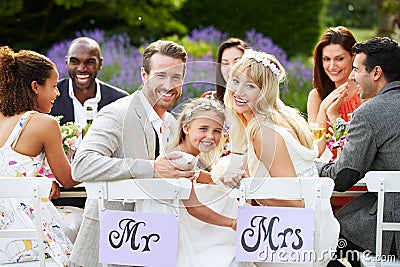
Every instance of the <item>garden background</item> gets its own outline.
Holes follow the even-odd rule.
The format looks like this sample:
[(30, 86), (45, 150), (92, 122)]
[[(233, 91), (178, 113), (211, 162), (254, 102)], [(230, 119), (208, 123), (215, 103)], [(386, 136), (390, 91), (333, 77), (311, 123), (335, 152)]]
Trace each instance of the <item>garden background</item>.
[(214, 88), (216, 53), (219, 43), (232, 36), (242, 38), (253, 48), (274, 54), (281, 62), (288, 73), (288, 78), (281, 88), (281, 96), (285, 103), (296, 107), (305, 112), (308, 93), (312, 87), (312, 51), (321, 34), (327, 27), (342, 25), (351, 29), (359, 42), (377, 35), (390, 36), (398, 40), (398, 27), (393, 23), (400, 13), (400, 0), (254, 0), (250, 1), (238, 0), (53, 0), (0, 0), (0, 45), (10, 45), (14, 50), (31, 49), (46, 54), (57, 64), (61, 77), (67, 77), (65, 58), (69, 42), (77, 36), (90, 36), (101, 44), (104, 60), (103, 68), (99, 73), (99, 78), (132, 93), (141, 85), (140, 73), (141, 53), (147, 44), (158, 39), (166, 39), (173, 40), (185, 46), (190, 55), (182, 100), (198, 96), (203, 92)]

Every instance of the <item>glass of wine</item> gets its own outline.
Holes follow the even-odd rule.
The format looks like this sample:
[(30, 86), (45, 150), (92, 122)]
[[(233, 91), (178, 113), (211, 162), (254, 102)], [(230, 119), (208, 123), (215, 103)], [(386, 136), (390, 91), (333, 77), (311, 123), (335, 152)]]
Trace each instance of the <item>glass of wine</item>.
[(309, 123), (311, 129), (314, 137), (314, 141), (316, 144), (323, 140), (325, 137), (326, 130), (325, 129), (325, 124), (321, 123)]

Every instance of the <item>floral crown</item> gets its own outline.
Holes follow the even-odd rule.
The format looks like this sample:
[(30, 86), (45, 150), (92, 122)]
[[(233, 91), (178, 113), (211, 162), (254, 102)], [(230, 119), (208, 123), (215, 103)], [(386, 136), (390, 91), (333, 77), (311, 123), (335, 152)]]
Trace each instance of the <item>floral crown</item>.
[(203, 99), (207, 99), (207, 101), (193, 107), (189, 108), (185, 111), (185, 120), (188, 120), (192, 115), (194, 111), (200, 108), (201, 108), (204, 110), (210, 110), (212, 107), (219, 112), (224, 113), (224, 109), (220, 103), (213, 99), (209, 100), (206, 98)]
[(270, 61), (269, 59), (265, 58), (264, 57), (262, 52), (257, 52), (253, 50), (247, 48), (242, 57), (242, 58), (249, 59), (253, 59), (257, 61), (258, 62), (263, 64), (263, 66), (268, 67), (273, 73), (276, 77), (279, 83), (281, 76), (280, 71), (275, 64)]

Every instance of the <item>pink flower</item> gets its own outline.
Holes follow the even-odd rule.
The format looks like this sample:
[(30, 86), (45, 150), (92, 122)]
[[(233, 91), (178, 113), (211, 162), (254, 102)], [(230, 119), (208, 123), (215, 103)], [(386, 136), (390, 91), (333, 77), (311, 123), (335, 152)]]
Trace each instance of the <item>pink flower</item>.
[(327, 134), (329, 135), (329, 139), (327, 141), (327, 145), (330, 150), (338, 148), (341, 148), (347, 143), (348, 139), (347, 135), (348, 131), (349, 122), (347, 122), (343, 119), (340, 116), (336, 121), (335, 123), (327, 122), (329, 123), (331, 127), (329, 129), (334, 133), (332, 134)]

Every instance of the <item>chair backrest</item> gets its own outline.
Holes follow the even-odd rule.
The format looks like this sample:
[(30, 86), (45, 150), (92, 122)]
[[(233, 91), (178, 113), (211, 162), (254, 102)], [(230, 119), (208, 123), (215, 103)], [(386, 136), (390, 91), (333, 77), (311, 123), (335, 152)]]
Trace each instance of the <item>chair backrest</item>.
[(239, 189), (233, 190), (230, 193), (230, 197), (237, 198), (242, 206), (248, 199), (279, 199), (304, 200), (306, 208), (310, 208), (314, 209), (314, 251), (320, 251), (319, 247), (321, 218), (321, 201), (324, 199), (330, 199), (334, 186), (334, 181), (330, 178), (289, 178), (283, 177), (278, 179), (274, 178), (245, 178), (241, 180)]
[(143, 178), (139, 179), (130, 179), (114, 181), (98, 182), (85, 182), (85, 186), (87, 193), (87, 199), (99, 199), (99, 209), (104, 209), (104, 200), (127, 201), (133, 201), (139, 199), (188, 199), (189, 197), (192, 186), (192, 182), (188, 179), (148, 178)]
[[(370, 171), (365, 174), (365, 179), (367, 186), (369, 192), (378, 192), (377, 217), (376, 240), (376, 259), (381, 259), (382, 251), (382, 235), (383, 231), (400, 231), (400, 222), (395, 223), (393, 222), (383, 222), (384, 205), (384, 201), (385, 193), (400, 193), (400, 171)], [(381, 262), (377, 261), (375, 266), (381, 266)]]
[(47, 198), (50, 192), (52, 183), (52, 179), (47, 178), (33, 177), (20, 178), (18, 177), (0, 177), (0, 198), (31, 198), (35, 212), (35, 216), (33, 220), (36, 229), (18, 229), (0, 230), (0, 238), (16, 238), (37, 239), (38, 241), (40, 266), (45, 267), (45, 259), (44, 242), (45, 238), (42, 230), (40, 200), (42, 198)]
[[(99, 212), (104, 210), (104, 201), (109, 200), (125, 202), (128, 201), (133, 201), (141, 199), (172, 199), (177, 201), (180, 199), (188, 199), (192, 188), (192, 182), (188, 179), (183, 178), (179, 179), (167, 178), (142, 178), (138, 179), (131, 179), (114, 181), (98, 182), (85, 182), (85, 186), (87, 193), (87, 199), (98, 199), (98, 204)], [(103, 264), (104, 267), (108, 266), (108, 264)]]

